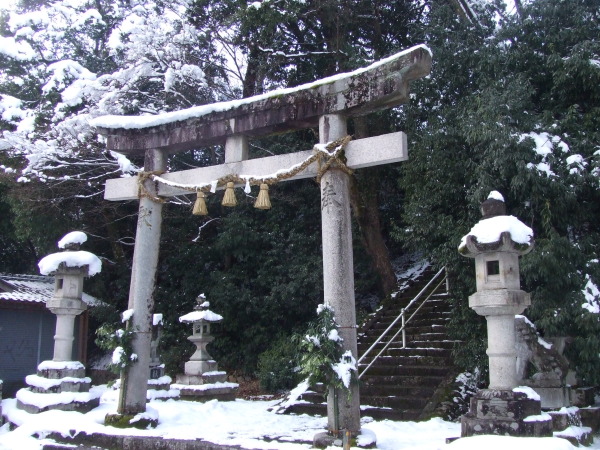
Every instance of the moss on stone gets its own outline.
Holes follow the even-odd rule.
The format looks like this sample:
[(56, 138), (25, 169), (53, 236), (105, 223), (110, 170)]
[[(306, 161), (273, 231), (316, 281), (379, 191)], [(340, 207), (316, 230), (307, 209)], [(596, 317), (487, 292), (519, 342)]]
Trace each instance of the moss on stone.
[(117, 414), (106, 414), (104, 424), (107, 426), (111, 426), (122, 429), (127, 428), (135, 428), (140, 429), (155, 428), (158, 424), (158, 420), (154, 419), (143, 418), (135, 421), (136, 422), (131, 422), (135, 415), (123, 414), (115, 413)]

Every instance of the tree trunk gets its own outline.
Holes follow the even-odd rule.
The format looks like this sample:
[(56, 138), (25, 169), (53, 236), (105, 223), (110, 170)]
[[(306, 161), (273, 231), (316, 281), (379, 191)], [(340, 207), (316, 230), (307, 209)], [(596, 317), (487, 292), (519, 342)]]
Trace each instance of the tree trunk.
[[(397, 286), (395, 273), (391, 261), (390, 256), (381, 231), (378, 196), (378, 185), (380, 169), (375, 167), (362, 170), (360, 181), (355, 176), (351, 177), (350, 191), (350, 199), (354, 216), (359, 226), (361, 233), (361, 240), (367, 252), (372, 259), (374, 268), (379, 277), (381, 289), (386, 296), (392, 293)], [(368, 137), (367, 127), (364, 118), (358, 118), (354, 120), (356, 138)]]

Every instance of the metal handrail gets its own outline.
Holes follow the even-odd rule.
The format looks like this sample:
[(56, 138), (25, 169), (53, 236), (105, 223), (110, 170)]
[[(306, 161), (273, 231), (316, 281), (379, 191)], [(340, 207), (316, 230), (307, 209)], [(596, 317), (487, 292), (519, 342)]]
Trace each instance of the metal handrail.
[(364, 374), (390, 345), (396, 338), (402, 332), (403, 344), (404, 349), (406, 345), (406, 340), (405, 327), (426, 302), (436, 293), (440, 286), (444, 283), (446, 278), (445, 276), (422, 302), (406, 321), (405, 318), (405, 312), (421, 297), (440, 275), (444, 272), (445, 268), (441, 268), (436, 274), (418, 294), (410, 301), (406, 307), (402, 309), (400, 313), (396, 318), (379, 337), (358, 360), (357, 365), (375, 348), (400, 319), (402, 322), (401, 327), (382, 349), (373, 359), (365, 369), (358, 375), (359, 380)]

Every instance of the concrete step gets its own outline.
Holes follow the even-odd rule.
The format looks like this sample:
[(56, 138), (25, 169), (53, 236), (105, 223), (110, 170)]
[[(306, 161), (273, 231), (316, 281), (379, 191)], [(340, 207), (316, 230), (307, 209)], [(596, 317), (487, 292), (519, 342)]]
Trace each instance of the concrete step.
[(367, 405), (380, 408), (391, 408), (401, 410), (405, 410), (409, 409), (414, 410), (421, 410), (426, 406), (428, 399), (420, 397), (408, 397), (386, 396), (370, 396), (361, 394), (361, 404)]
[[(391, 356), (383, 355), (376, 359), (372, 366), (385, 365), (410, 366), (452, 366), (452, 361), (450, 357), (430, 356)], [(361, 362), (361, 366), (365, 366), (371, 363), (375, 359), (375, 355), (364, 358)]]
[[(383, 420), (385, 419), (399, 421), (417, 421), (421, 413), (421, 409), (409, 410), (401, 410), (389, 408), (382, 408), (374, 407), (364, 404), (366, 405), (361, 406), (361, 417), (371, 417), (378, 420)], [(300, 403), (292, 406), (287, 412), (287, 413), (300, 415), (305, 414), (313, 416), (327, 416), (327, 409), (325, 403), (316, 405), (307, 403), (305, 404)]]
[[(372, 376), (394, 376), (398, 375), (403, 376), (438, 376), (442, 377), (448, 373), (448, 367), (432, 366), (411, 366), (381, 365), (375, 364), (370, 367), (366, 373)], [(365, 366), (361, 365), (359, 367), (359, 373), (360, 373)]]
[(367, 406), (361, 406), (361, 417), (371, 417), (377, 420), (385, 420), (383, 419), (398, 421), (417, 421), (422, 412), (420, 409), (412, 410), (400, 410), (389, 408), (379, 408)]
[(376, 385), (412, 387), (416, 387), (420, 388), (425, 387), (437, 387), (444, 379), (444, 377), (437, 375), (379, 375), (373, 374), (369, 371), (360, 379), (364, 384), (362, 385)]
[(411, 386), (391, 385), (379, 384), (381, 385), (371, 384), (365, 384), (360, 387), (361, 403), (368, 403), (361, 400), (367, 397), (380, 397), (385, 395), (399, 397), (414, 397), (423, 398), (430, 397), (435, 391), (435, 387), (431, 386)]

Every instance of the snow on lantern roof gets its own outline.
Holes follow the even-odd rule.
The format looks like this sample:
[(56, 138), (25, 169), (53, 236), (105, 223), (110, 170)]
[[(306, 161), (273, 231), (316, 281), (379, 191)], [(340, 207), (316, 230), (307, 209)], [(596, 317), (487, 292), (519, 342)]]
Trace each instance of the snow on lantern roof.
[(197, 322), (202, 320), (210, 322), (218, 322), (224, 319), (222, 316), (213, 312), (209, 310), (196, 310), (189, 313), (179, 317), (179, 321), (187, 323)]
[(72, 244), (81, 245), (87, 241), (87, 236), (84, 232), (78, 231), (74, 231), (65, 235), (58, 243), (58, 248), (63, 249), (68, 248), (68, 246)]
[(493, 199), (498, 200), (504, 202), (504, 198), (500, 192), (496, 191), (491, 191), (489, 195), (488, 194), (488, 199)]
[(472, 228), (468, 234), (462, 237), (459, 250), (466, 248), (467, 236), (473, 236), (479, 244), (492, 244), (500, 241), (502, 233), (508, 232), (513, 242), (529, 246), (533, 245), (533, 230), (527, 226), (514, 216), (497, 216), (490, 218), (481, 220)]
[(101, 271), (102, 264), (100, 259), (93, 253), (79, 250), (79, 245), (87, 241), (87, 236), (84, 232), (78, 231), (67, 233), (58, 243), (58, 247), (65, 250), (64, 252), (54, 253), (42, 258), (38, 263), (39, 270), (42, 275), (48, 275), (56, 272), (62, 263), (67, 267), (81, 267), (88, 266), (88, 271), (87, 276), (93, 276)]
[(491, 245), (500, 244), (502, 240), (502, 235), (506, 233), (512, 242), (521, 248), (522, 251), (527, 252), (533, 247), (533, 230), (514, 216), (506, 215), (506, 208), (504, 202), (504, 197), (497, 191), (491, 191), (487, 198), (481, 205), (482, 218), (470, 231), (467, 235), (463, 236), (458, 249), (461, 254), (468, 256), (470, 252), (467, 247), (468, 241), (471, 241), (471, 245)]
[(65, 252), (55, 253), (46, 256), (39, 261), (38, 265), (41, 275), (48, 275), (58, 270), (59, 266), (63, 263), (68, 267), (80, 267), (89, 266), (87, 276), (93, 276), (100, 272), (102, 264), (100, 259), (92, 253), (85, 251), (70, 251)]

